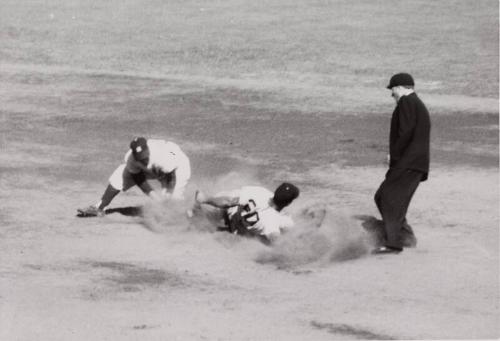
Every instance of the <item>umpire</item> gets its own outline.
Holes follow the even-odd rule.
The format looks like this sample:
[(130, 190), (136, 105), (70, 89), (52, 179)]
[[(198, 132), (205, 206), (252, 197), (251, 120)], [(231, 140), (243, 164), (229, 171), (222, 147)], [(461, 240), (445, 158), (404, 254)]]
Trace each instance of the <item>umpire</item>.
[(428, 179), (430, 156), (430, 131), (431, 127), (429, 113), (426, 107), (414, 91), (414, 79), (409, 73), (398, 73), (391, 77), (390, 82), (387, 88), (392, 91), (392, 96), (396, 102), (396, 106), (392, 116), (390, 130), (390, 140), (389, 169), (374, 198), (383, 220), (385, 233), (385, 245), (376, 248), (373, 253), (377, 254), (398, 253), (402, 251), (404, 247), (416, 246), (416, 239), (412, 229), (406, 220), (406, 214), (412, 197), (420, 183)]

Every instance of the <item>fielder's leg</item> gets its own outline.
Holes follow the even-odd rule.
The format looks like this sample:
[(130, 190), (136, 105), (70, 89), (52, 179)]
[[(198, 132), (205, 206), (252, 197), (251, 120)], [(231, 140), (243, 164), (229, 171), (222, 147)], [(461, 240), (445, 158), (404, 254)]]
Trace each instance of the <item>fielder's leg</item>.
[(116, 195), (120, 193), (120, 190), (119, 190), (115, 188), (110, 184), (109, 184), (106, 189), (102, 196), (100, 201), (97, 206), (98, 210), (103, 210), (109, 205)]

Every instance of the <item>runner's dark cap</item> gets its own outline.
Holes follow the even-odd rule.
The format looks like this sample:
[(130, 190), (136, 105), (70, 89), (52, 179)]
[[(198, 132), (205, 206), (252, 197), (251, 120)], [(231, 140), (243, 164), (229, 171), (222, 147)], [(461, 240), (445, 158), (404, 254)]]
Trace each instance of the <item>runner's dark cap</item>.
[(391, 77), (389, 85), (388, 84), (387, 89), (391, 89), (396, 86), (414, 86), (414, 80), (412, 76), (410, 74), (406, 73), (399, 73), (397, 74), (396, 74)]
[(278, 186), (274, 193), (273, 200), (279, 210), (287, 206), (294, 200), (298, 197), (300, 192), (298, 188), (294, 185), (290, 183), (283, 183), (279, 186)]

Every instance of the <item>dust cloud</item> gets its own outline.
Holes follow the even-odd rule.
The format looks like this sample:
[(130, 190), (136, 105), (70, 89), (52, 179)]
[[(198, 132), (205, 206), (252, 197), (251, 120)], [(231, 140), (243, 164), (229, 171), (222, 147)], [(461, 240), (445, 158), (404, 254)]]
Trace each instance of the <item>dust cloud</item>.
[(188, 186), (186, 191), (184, 200), (166, 200), (157, 202), (151, 201), (147, 202), (142, 208), (142, 223), (144, 227), (154, 232), (161, 233), (177, 233), (189, 230), (193, 230), (216, 232), (216, 221), (204, 219), (201, 217), (188, 217), (188, 210), (193, 209), (195, 203), (194, 199), (196, 191), (200, 191), (208, 195), (222, 194), (229, 191), (235, 190), (243, 186), (249, 185), (262, 186), (261, 182), (257, 180), (256, 172), (250, 169), (236, 170), (212, 179), (199, 179), (194, 183)]
[[(307, 208), (299, 213), (298, 222), (294, 229), (280, 238), (271, 248), (260, 253), (255, 260), (259, 263), (275, 265), (278, 269), (286, 269), (309, 264), (327, 265), (332, 263), (356, 259), (366, 255), (371, 246), (370, 239), (363, 229), (352, 219), (352, 215), (348, 212), (338, 211), (327, 207), (319, 209)], [(319, 222), (317, 216), (321, 217)]]
[[(237, 189), (245, 185), (260, 185), (252, 171), (234, 171), (211, 180), (203, 180), (189, 189), (184, 201), (149, 202), (143, 208), (143, 217), (142, 224), (148, 229), (156, 233), (175, 234), (179, 235), (187, 233), (212, 233), (214, 242), (212, 246), (228, 247), (228, 243), (232, 245), (241, 244), (233, 251), (248, 254), (256, 263), (273, 265), (280, 269), (287, 269), (310, 264), (327, 265), (333, 263), (356, 259), (365, 256), (373, 243), (366, 232), (361, 227), (358, 221), (354, 220), (350, 212), (339, 210), (326, 206), (320, 206), (313, 201), (304, 203), (305, 198), (300, 198), (302, 202), (300, 208), (289, 211), (295, 222), (294, 228), (284, 234), (272, 245), (265, 247), (254, 247), (246, 238), (230, 235), (225, 232), (217, 232), (217, 221), (206, 215), (200, 216), (188, 217), (187, 210), (193, 208), (195, 191), (200, 190), (209, 195)], [(189, 244), (189, 237), (183, 240)], [(254, 244), (260, 242), (255, 239)]]

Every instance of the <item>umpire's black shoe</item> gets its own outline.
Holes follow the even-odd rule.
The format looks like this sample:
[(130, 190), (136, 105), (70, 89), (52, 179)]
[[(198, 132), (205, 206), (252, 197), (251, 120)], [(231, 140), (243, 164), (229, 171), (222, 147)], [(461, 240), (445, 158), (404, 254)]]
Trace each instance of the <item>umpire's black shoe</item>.
[(403, 249), (402, 248), (398, 248), (386, 246), (382, 246), (378, 247), (372, 251), (372, 254), (397, 254), (403, 251)]

